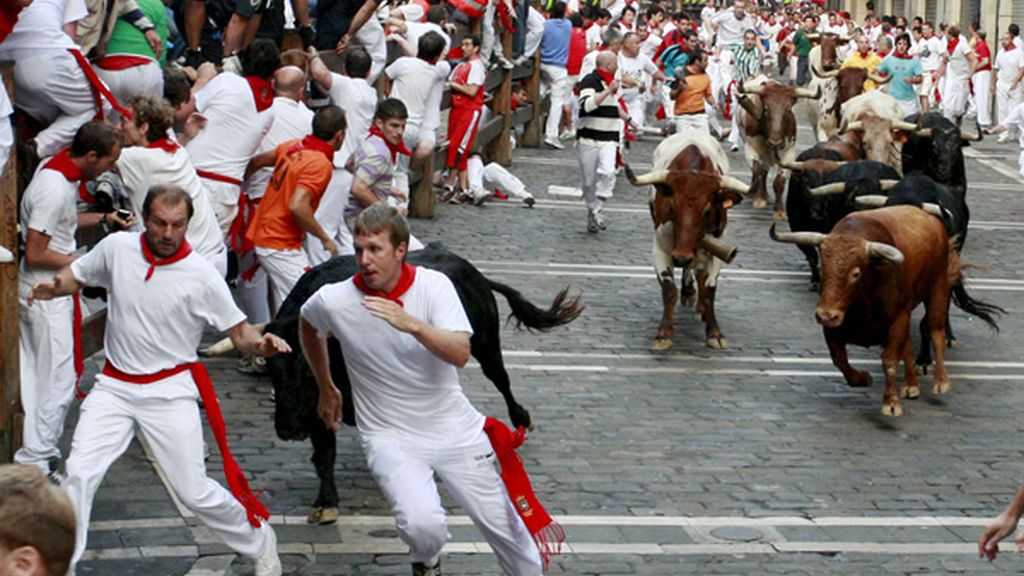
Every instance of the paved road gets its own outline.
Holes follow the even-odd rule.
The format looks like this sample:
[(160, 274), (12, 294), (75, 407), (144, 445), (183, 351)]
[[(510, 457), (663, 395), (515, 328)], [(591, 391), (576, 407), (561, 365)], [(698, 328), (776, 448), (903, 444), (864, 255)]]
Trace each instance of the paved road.
[[(514, 285), (537, 303), (547, 302), (565, 284), (584, 296), (585, 314), (569, 327), (542, 335), (503, 330), (505, 356), (519, 399), (532, 411), (538, 426), (521, 452), (542, 501), (563, 520), (569, 534), (570, 552), (553, 560), (552, 574), (863, 574), (1024, 572), (1024, 558), (1005, 556), (992, 565), (976, 559), (974, 544), (981, 524), (1005, 505), (1024, 475), (1023, 387), (1024, 291), (1024, 184), (1016, 175), (1017, 146), (988, 140), (970, 149), (968, 159), (972, 221), (964, 259), (988, 268), (970, 271), (972, 293), (1008, 309), (998, 335), (956, 310), (952, 321), (962, 345), (948, 355), (953, 392), (942, 398), (931, 396), (927, 378), (922, 399), (905, 403), (905, 416), (895, 419), (880, 416), (881, 388), (849, 389), (831, 365), (813, 311), (816, 296), (808, 291), (806, 265), (795, 247), (769, 241), (770, 212), (752, 209), (748, 199), (732, 211), (728, 234), (741, 253), (724, 274), (718, 293), (718, 316), (731, 348), (716, 352), (703, 347), (703, 326), (684, 313), (674, 350), (653, 355), (647, 348), (660, 316), (660, 293), (650, 268), (650, 226), (645, 192), (620, 179), (610, 206), (608, 231), (589, 235), (580, 200), (546, 194), (548, 184), (574, 186), (579, 176), (573, 151), (519, 150), (512, 168), (539, 198), (536, 208), (498, 201), (482, 206), (440, 206), (435, 220), (414, 222), (414, 232), (424, 240), (441, 240), (495, 279)], [(275, 439), (268, 380), (236, 375), (231, 358), (209, 362), (226, 410), (233, 449), (273, 510), (287, 571), (297, 574), (408, 574), (401, 543), (395, 537), (385, 502), (370, 478), (351, 429), (340, 435), (337, 474), (342, 492), (342, 521), (336, 526), (308, 527), (303, 520), (317, 488), (308, 446)], [(250, 574), (252, 562), (234, 556), (174, 505), (140, 444), (135, 442), (99, 491), (88, 554), (79, 574)], [(495, 574), (497, 567), (478, 533), (453, 506), (452, 543), (445, 563), (447, 574)], [(474, 364), (462, 371), (463, 384), (474, 403), (487, 413), (506, 416), (499, 397)], [(648, 167), (654, 141), (636, 144), (628, 159), (640, 169)], [(879, 350), (856, 350), (852, 354), (880, 380)], [(730, 154), (733, 175), (750, 180), (740, 154)], [(209, 467), (219, 477), (219, 461), (215, 453)], [(799, 138), (805, 146), (811, 137), (802, 127)]]

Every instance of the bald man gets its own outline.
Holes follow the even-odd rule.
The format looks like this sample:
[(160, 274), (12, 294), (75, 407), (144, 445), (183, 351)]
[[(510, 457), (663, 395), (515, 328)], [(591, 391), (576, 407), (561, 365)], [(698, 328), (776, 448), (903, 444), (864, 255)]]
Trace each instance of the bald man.
[(615, 182), (615, 164), (617, 148), (624, 125), (622, 114), (618, 104), (620, 83), (616, 78), (618, 59), (616, 55), (608, 50), (596, 55), (596, 69), (580, 80), (579, 109), (579, 119), (576, 136), (578, 140), (577, 153), (582, 175), (582, 189), (588, 217), (587, 222), (587, 232), (594, 233), (607, 228), (603, 209), (605, 201), (611, 198)]
[[(312, 133), (312, 122), (314, 114), (303, 102), (306, 79), (305, 71), (295, 66), (284, 66), (274, 73), (275, 97), (271, 109), (274, 115), (273, 124), (257, 148), (256, 156), (275, 150), (277, 146), (286, 141), (300, 139)], [(266, 271), (258, 265), (253, 248), (247, 245), (238, 255), (240, 276), (236, 288), (237, 300), (251, 323), (269, 322), (271, 317), (268, 302), (268, 282)], [(274, 167), (270, 166), (253, 171), (243, 183), (243, 196), (239, 206), (244, 212), (243, 231), (247, 229), (271, 179)], [(262, 357), (250, 356), (241, 358), (237, 367), (242, 373), (263, 373)]]

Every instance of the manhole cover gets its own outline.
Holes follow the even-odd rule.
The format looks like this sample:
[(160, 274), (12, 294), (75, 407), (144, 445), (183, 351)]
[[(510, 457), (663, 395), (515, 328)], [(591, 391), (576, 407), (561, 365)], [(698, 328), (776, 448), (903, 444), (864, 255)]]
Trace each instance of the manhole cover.
[(369, 536), (376, 538), (398, 538), (398, 534), (396, 530), (392, 529), (380, 529), (378, 530), (374, 530), (369, 532)]
[(763, 538), (763, 534), (759, 531), (755, 529), (743, 527), (724, 527), (711, 530), (711, 535), (718, 539), (730, 541), (743, 542), (749, 542), (758, 540)]

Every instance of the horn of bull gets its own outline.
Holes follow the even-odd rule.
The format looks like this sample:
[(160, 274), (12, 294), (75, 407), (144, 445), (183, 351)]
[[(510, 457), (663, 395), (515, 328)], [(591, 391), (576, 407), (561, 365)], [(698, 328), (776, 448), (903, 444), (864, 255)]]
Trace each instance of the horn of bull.
[(909, 132), (912, 132), (918, 135), (922, 135), (919, 131), (926, 130), (931, 130), (929, 129), (922, 129), (916, 124), (900, 120), (895, 120), (892, 124), (893, 129), (896, 129)]
[(915, 130), (914, 134), (922, 138), (931, 138), (933, 134), (932, 128), (921, 128), (916, 130)]
[(749, 194), (751, 186), (738, 179), (727, 175), (723, 175), (719, 177), (720, 188), (723, 190), (728, 190), (743, 194)]
[(842, 130), (842, 132), (846, 132), (853, 131), (863, 130), (863, 121), (858, 120), (848, 122)]
[(738, 101), (743, 110), (745, 111), (753, 117), (760, 120), (762, 113), (762, 109), (754, 104), (747, 95), (742, 93), (738, 95)]
[(972, 133), (964, 130), (961, 128), (960, 132), (960, 136), (962, 140), (973, 141), (981, 141), (983, 138), (983, 133), (979, 124), (976, 119), (976, 132)]
[(883, 207), (888, 199), (886, 196), (880, 195), (865, 195), (856, 197), (855, 202), (858, 209), (867, 209)]
[(899, 180), (887, 179), (881, 179), (878, 181), (879, 189), (883, 191), (888, 191), (895, 187), (899, 182)]
[(625, 163), (624, 167), (627, 178), (631, 185), (636, 186), (640, 186), (663, 183), (667, 180), (669, 170), (656, 170), (637, 177), (629, 165)]
[(788, 243), (807, 246), (820, 246), (828, 235), (815, 232), (798, 232), (782, 233), (776, 232), (776, 225), (774, 222), (769, 231), (771, 239), (781, 243)]
[(926, 212), (941, 219), (944, 219), (944, 213), (941, 207), (937, 204), (928, 202), (924, 202), (922, 205), (922, 209)]
[(852, 36), (847, 35), (843, 34), (840, 34), (838, 39), (839, 43), (844, 44), (849, 42), (853, 40), (855, 38)]
[(816, 42), (821, 40), (821, 34), (819, 33), (813, 33), (811, 34), (806, 34), (805, 36), (808, 40), (812, 42)]
[(812, 99), (816, 100), (822, 98), (822, 87), (819, 83), (816, 87), (816, 90), (813, 91), (807, 88), (796, 88), (795, 93), (797, 98), (805, 98)]
[(737, 255), (738, 248), (725, 243), (709, 234), (704, 236), (701, 242), (701, 247), (709, 253), (721, 260), (727, 263), (731, 263)]
[(868, 72), (867, 77), (875, 83), (880, 85), (885, 84), (892, 80), (892, 75), (879, 75), (872, 72)]
[[(217, 357), (226, 355), (236, 349), (233, 342), (230, 338), (226, 337), (208, 347), (200, 349), (197, 354), (202, 357)], [(253, 325), (253, 327), (258, 333), (263, 334), (266, 327), (266, 323)]]
[(826, 184), (813, 188), (808, 191), (810, 196), (815, 197), (843, 194), (846, 190), (846, 186), (845, 182), (837, 182)]
[(812, 67), (812, 72), (818, 77), (822, 79), (829, 79), (836, 78), (840, 71), (839, 67), (833, 70), (818, 70), (817, 67)]
[(739, 87), (739, 93), (744, 94), (763, 95), (766, 87), (765, 84), (751, 85), (751, 81), (747, 81)]
[(868, 256), (874, 256), (882, 258), (896, 264), (901, 264), (904, 260), (904, 256), (902, 252), (895, 247), (885, 243), (868, 241), (866, 245), (866, 251)]
[(812, 161), (794, 161), (790, 162), (780, 161), (778, 165), (782, 168), (793, 171), (805, 171), (819, 168), (823, 171), (831, 171), (839, 168), (847, 164), (847, 161), (840, 161), (816, 159)]

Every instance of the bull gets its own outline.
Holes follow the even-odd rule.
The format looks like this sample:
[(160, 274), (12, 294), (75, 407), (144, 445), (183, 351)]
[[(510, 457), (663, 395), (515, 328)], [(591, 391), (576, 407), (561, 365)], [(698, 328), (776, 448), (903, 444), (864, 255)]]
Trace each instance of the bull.
[[(793, 232), (812, 232), (827, 233), (844, 217), (857, 209), (855, 199), (861, 196), (881, 194), (886, 186), (897, 183), (901, 175), (891, 167), (882, 163), (868, 160), (842, 161), (819, 159), (809, 159), (785, 165), (792, 171), (786, 205), (790, 228)], [(811, 272), (810, 290), (817, 291), (820, 285), (820, 275), (817, 247), (797, 245), (806, 258)]]
[(752, 188), (755, 192), (754, 209), (767, 207), (767, 179), (772, 166), (777, 168), (774, 184), (775, 202), (772, 217), (777, 220), (786, 219), (783, 204), (784, 189), (788, 171), (780, 166), (780, 162), (791, 162), (795, 156), (796, 134), (796, 119), (793, 109), (799, 99), (807, 98), (818, 99), (823, 94), (820, 85), (815, 91), (784, 85), (760, 76), (746, 82), (741, 86), (738, 101), (741, 107), (740, 123), (745, 141), (745, 155), (752, 168)]
[(907, 117), (905, 121), (921, 125), (922, 129), (910, 134), (902, 148), (902, 156), (903, 170), (905, 174), (926, 174), (962, 198), (966, 196), (967, 182), (962, 148), (973, 141), (980, 141), (984, 136), (979, 128), (973, 133), (959, 127), (951, 121), (938, 113), (928, 113), (920, 115), (916, 114)]
[(689, 282), (691, 272), (696, 276), (696, 309), (705, 322), (706, 346), (723, 350), (729, 345), (717, 322), (714, 304), (717, 282), (723, 260), (731, 263), (737, 250), (721, 241), (726, 229), (728, 209), (742, 201), (741, 195), (750, 189), (744, 183), (728, 175), (728, 160), (718, 143), (710, 135), (695, 133), (678, 133), (662, 141), (654, 151), (653, 171), (638, 177), (627, 164), (625, 168), (628, 181), (635, 186), (653, 185), (650, 201), (650, 210), (655, 230), (652, 249), (655, 270), (662, 293), (663, 315), (651, 350), (666, 350), (672, 346), (674, 332), (673, 315), (679, 295), (674, 277), (675, 266), (683, 269), (683, 295), (686, 302), (694, 299), (694, 290)]
[[(963, 198), (956, 193), (927, 176), (916, 174), (905, 177), (888, 190), (888, 197), (875, 197), (865, 196), (858, 199), (860, 205), (879, 206), (891, 206), (906, 205), (919, 207), (940, 218), (944, 223), (948, 237), (957, 253), (961, 253), (967, 235), (969, 220), (969, 210)], [(951, 287), (951, 300), (958, 308), (981, 319), (994, 330), (998, 331), (997, 316), (1006, 311), (1002, 308), (973, 298), (967, 293), (962, 281), (958, 280)], [(922, 372), (926, 372), (932, 361), (931, 346), (921, 345), (915, 363)], [(953, 348), (956, 344), (956, 339), (952, 331), (947, 308), (947, 346)], [(922, 342), (926, 342), (925, 335), (926, 326), (923, 321), (921, 325)]]
[(844, 103), (841, 108), (840, 134), (848, 142), (862, 150), (865, 158), (876, 161), (886, 163), (902, 173), (901, 143), (907, 139), (909, 134), (925, 128), (903, 120), (901, 110), (894, 99), (888, 95), (876, 90), (856, 96)]
[[(569, 323), (578, 317), (584, 308), (578, 297), (569, 298), (565, 289), (558, 293), (549, 309), (538, 309), (513, 288), (486, 278), (472, 264), (437, 244), (431, 244), (422, 250), (408, 252), (408, 263), (441, 271), (452, 281), (472, 326), (471, 353), (480, 364), (484, 375), (493, 382), (504, 398), (513, 425), (531, 428), (533, 424), (529, 411), (515, 400), (503, 362), (500, 343), (500, 320), (493, 292), (498, 292), (507, 299), (518, 327), (544, 331)], [(320, 484), (319, 492), (308, 517), (309, 523), (331, 523), (337, 519), (339, 498), (335, 481), (336, 435), (326, 427), (317, 415), (318, 387), (302, 354), (297, 352), (268, 359), (267, 366), (275, 391), (275, 430), (282, 440), (300, 440), (310, 438), (314, 451), (312, 459)], [(329, 260), (303, 275), (281, 307), (274, 321), (265, 329), (284, 338), (294, 350), (299, 350), (298, 322), (301, 306), (323, 285), (343, 281), (355, 274), (357, 266), (353, 255)], [(336, 340), (332, 338), (328, 342), (332, 377), (345, 399), (351, 398), (350, 385), (341, 350)], [(347, 400), (343, 406), (343, 422), (355, 426), (353, 404)]]
[[(842, 104), (863, 92), (864, 81), (869, 78), (878, 84), (887, 83), (891, 78), (878, 75), (859, 68), (847, 68), (839, 69), (839, 65), (835, 61), (835, 46), (840, 38), (832, 34), (825, 34), (819, 46), (815, 47), (809, 55), (809, 65), (813, 75), (809, 88), (813, 90), (820, 85), (824, 94), (819, 102), (809, 101), (810, 122), (817, 142), (823, 142), (835, 135), (838, 131)], [(830, 51), (832, 55), (832, 60), (827, 59)], [(834, 38), (829, 42), (828, 35)]]
[[(925, 304), (925, 320), (937, 359), (932, 392), (945, 395), (951, 389), (944, 363), (945, 328), (950, 286), (959, 277), (961, 266), (957, 253), (952, 249), (942, 222), (921, 209), (911, 206), (894, 206), (866, 212), (855, 212), (842, 219), (829, 234), (813, 233), (776, 233), (774, 224), (769, 233), (774, 241), (820, 246), (822, 261), (822, 285), (815, 316), (822, 329), (833, 363), (841, 372), (850, 386), (865, 387), (871, 384), (871, 374), (851, 367), (847, 355), (846, 345), (884, 346), (881, 357), (886, 380), (881, 412), (889, 417), (902, 415), (901, 398), (914, 399), (920, 396), (920, 384), (913, 365), (910, 332), (911, 311), (920, 303)], [(896, 377), (901, 358), (905, 364), (903, 388), (897, 392)]]

